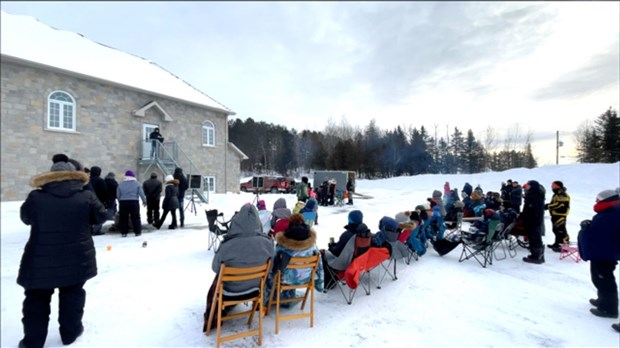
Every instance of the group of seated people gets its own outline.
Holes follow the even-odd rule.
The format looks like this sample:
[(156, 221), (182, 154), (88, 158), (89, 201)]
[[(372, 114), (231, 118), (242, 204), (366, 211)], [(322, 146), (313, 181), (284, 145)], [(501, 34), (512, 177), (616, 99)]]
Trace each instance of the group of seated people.
[[(359, 210), (353, 210), (349, 212), (344, 230), (337, 241), (331, 241), (326, 249), (320, 249), (316, 244), (316, 232), (303, 215), (308, 212), (313, 213), (316, 225), (318, 202), (313, 197), (303, 204), (297, 204), (293, 211), (287, 208), (285, 198), (279, 198), (274, 204), (272, 212), (267, 211), (264, 200), (258, 200), (256, 207), (248, 202), (231, 219), (227, 233), (212, 261), (212, 269), (216, 274), (207, 296), (207, 304), (205, 314), (205, 330), (217, 282), (217, 274), (222, 263), (235, 267), (251, 267), (264, 264), (268, 258), (272, 260), (272, 269), (266, 283), (265, 293), (269, 294), (275, 273), (279, 270), (287, 283), (296, 284), (307, 283), (310, 274), (301, 270), (288, 270), (285, 263), (293, 256), (308, 256), (321, 254), (320, 262), (315, 277), (315, 289), (322, 292), (333, 287), (338, 279), (333, 279), (333, 275), (345, 270), (352, 261), (355, 251), (352, 245), (355, 236), (369, 237), (371, 241), (370, 247), (386, 248), (390, 254), (394, 252), (394, 239), (420, 256), (424, 255), (428, 242), (432, 243), (443, 238), (447, 225), (443, 218), (463, 207), (456, 203), (449, 203), (447, 211), (440, 191), (435, 191), (427, 203), (416, 206), (414, 210), (401, 212), (392, 217), (385, 216), (380, 220), (378, 232), (372, 233), (363, 220), (363, 213)], [(498, 212), (488, 209), (482, 211), (483, 218), (476, 227), (483, 232), (489, 221), (496, 218), (507, 224), (515, 220), (516, 214), (510, 207), (510, 202), (502, 202), (502, 209)], [(225, 285), (225, 290), (230, 296), (241, 295), (256, 290), (258, 283), (250, 281), (246, 284), (236, 284)], [(282, 294), (282, 298), (289, 298), (295, 296), (295, 290)]]
[[(274, 228), (278, 220), (286, 219), (286, 226), (272, 234), (263, 232), (265, 228), (261, 218), (260, 209), (249, 203), (245, 204), (230, 220), (228, 230), (212, 261), (212, 269), (216, 275), (207, 295), (203, 331), (207, 329), (208, 318), (215, 294), (219, 270), (222, 263), (232, 267), (251, 267), (263, 265), (268, 259), (272, 259), (272, 265), (266, 285), (265, 294), (269, 294), (275, 274), (278, 270), (282, 270), (282, 277), (288, 284), (299, 284), (306, 283), (309, 278), (309, 270), (291, 270), (286, 268), (286, 264), (290, 257), (304, 257), (318, 254), (319, 250), (316, 244), (316, 231), (307, 224), (301, 212), (292, 213), (287, 209), (285, 205), (273, 210)], [(224, 291), (227, 296), (244, 296), (257, 290), (260, 283), (256, 280), (224, 284)], [(315, 275), (315, 289), (323, 292), (323, 268), (321, 260)], [(282, 294), (282, 298), (287, 298), (295, 296), (294, 290)], [(264, 201), (259, 201), (257, 205), (264, 209)], [(212, 329), (218, 325), (215, 319), (212, 323)], [(232, 307), (226, 307), (223, 311), (230, 311)], [(264, 298), (264, 302), (268, 303), (268, 298)]]

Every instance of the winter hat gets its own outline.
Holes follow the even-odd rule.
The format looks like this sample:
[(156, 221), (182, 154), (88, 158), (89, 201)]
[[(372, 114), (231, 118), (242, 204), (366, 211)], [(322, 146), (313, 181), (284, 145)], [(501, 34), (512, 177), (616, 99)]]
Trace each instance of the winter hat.
[(367, 224), (361, 223), (356, 227), (355, 231), (355, 235), (356, 234), (361, 237), (367, 237), (371, 235), (370, 231), (366, 225)]
[(351, 224), (361, 224), (363, 221), (363, 215), (361, 211), (359, 210), (354, 210), (350, 212), (348, 216), (348, 223)]
[(393, 232), (398, 231), (398, 226), (399, 226), (398, 222), (394, 219), (386, 216), (381, 219), (382, 223), (381, 231), (382, 230), (387, 231), (391, 231)]
[(101, 173), (101, 168), (97, 166), (93, 166), (92, 168), (91, 166), (90, 176), (93, 177), (100, 177)]
[(257, 205), (258, 210), (266, 210), (266, 204), (264, 200), (258, 200)]
[(169, 174), (170, 175), (166, 175), (165, 180), (166, 183), (171, 181), (175, 179), (174, 178), (173, 176)]
[(109, 172), (106, 176), (106, 178), (113, 178), (111, 179), (115, 178), (115, 173), (111, 172)]
[(415, 211), (413, 211), (409, 217), (410, 220), (416, 222), (418, 225), (421, 224), (421, 219), (419, 213)]
[(613, 190), (607, 189), (609, 190), (604, 190), (599, 193), (598, 194), (596, 198), (597, 202), (604, 201), (611, 201), (620, 199), (619, 193), (618, 190)]
[(157, 173), (153, 172), (152, 172), (150, 176), (150, 178), (157, 178)]
[(54, 172), (59, 171), (75, 171), (75, 166), (74, 168), (73, 164), (66, 162), (55, 162), (51, 167), (50, 171)]
[(426, 209), (424, 205), (417, 205), (414, 210), (415, 211), (425, 211)]
[(83, 171), (84, 169), (84, 168), (80, 162), (72, 158), (71, 158), (67, 161), (73, 165), (76, 171)]
[(52, 158), (53, 163), (64, 162), (68, 162), (69, 160), (68, 156), (67, 156), (64, 154), (54, 154)]
[(135, 177), (135, 175), (133, 171), (129, 170), (128, 170), (125, 172), (125, 176), (128, 177)]
[(300, 211), (301, 212), (310, 212), (314, 211), (316, 203), (316, 200), (314, 199), (308, 199), (304, 206)]
[(442, 197), (442, 193), (438, 190), (434, 190), (432, 194), (432, 199), (436, 201), (441, 199)]
[(308, 239), (310, 236), (310, 230), (301, 214), (292, 214), (289, 218), (289, 222), (288, 226), (284, 232), (284, 235), (288, 238), (299, 241)]
[(555, 189), (560, 188), (564, 188), (564, 186), (562, 182), (560, 181), (553, 181), (552, 184), (552, 188)]

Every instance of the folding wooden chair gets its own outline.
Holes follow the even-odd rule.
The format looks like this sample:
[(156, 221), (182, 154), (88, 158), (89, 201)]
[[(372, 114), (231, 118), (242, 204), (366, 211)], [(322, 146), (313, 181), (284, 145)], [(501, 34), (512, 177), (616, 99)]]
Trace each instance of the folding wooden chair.
[[(219, 271), (215, 294), (213, 298), (209, 315), (205, 335), (209, 335), (213, 320), (217, 320), (217, 331), (216, 346), (219, 348), (221, 343), (245, 337), (258, 335), (258, 346), (262, 345), (263, 303), (263, 298), (266, 279), (271, 265), (271, 259), (267, 259), (266, 263), (260, 266), (239, 268), (227, 266), (222, 264)], [(249, 316), (248, 322), (249, 330), (240, 332), (226, 336), (221, 336), (221, 325), (223, 321), (244, 317)], [(247, 293), (239, 294), (231, 294), (224, 290), (224, 283), (246, 281), (248, 280), (255, 280), (259, 281), (258, 287)], [(248, 302), (252, 302), (251, 308), (246, 311), (223, 314), (223, 311), (226, 307)], [(258, 310), (258, 328), (251, 329), (253, 317)]]
[[(279, 321), (310, 318), (310, 327), (313, 327), (314, 319), (314, 305), (315, 283), (315, 276), (319, 262), (320, 252), (315, 255), (307, 257), (291, 257), (286, 266), (287, 270), (299, 270), (310, 269), (309, 277), (307, 283), (297, 284), (288, 284), (283, 281), (282, 276), (282, 270), (277, 270), (269, 296), (269, 302), (265, 312), (267, 316), (274, 301), (274, 290), (276, 298), (275, 301), (276, 309), (275, 332), (277, 335), (279, 332)], [(301, 312), (288, 315), (281, 315), (279, 306), (283, 303), (291, 303), (293, 302), (301, 302)], [(304, 297), (296, 297), (285, 299), (281, 299), (281, 294), (286, 291), (291, 290), (296, 290), (299, 289), (305, 289)], [(310, 310), (305, 313), (304, 308), (308, 298), (310, 294)]]

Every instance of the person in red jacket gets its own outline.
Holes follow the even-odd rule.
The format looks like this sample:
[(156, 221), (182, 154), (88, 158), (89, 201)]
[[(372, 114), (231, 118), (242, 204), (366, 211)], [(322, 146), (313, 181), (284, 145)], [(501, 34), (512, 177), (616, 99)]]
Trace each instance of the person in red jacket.
[(597, 290), (597, 298), (589, 300), (590, 304), (596, 307), (589, 310), (593, 315), (608, 318), (618, 318), (619, 310), (618, 287), (614, 275), (617, 264), (620, 259), (620, 188), (613, 190), (604, 190), (597, 195), (595, 204), (593, 208), (597, 214), (591, 220), (585, 220), (580, 223), (581, 229), (578, 235), (579, 251), (582, 259), (590, 262), (591, 280)]

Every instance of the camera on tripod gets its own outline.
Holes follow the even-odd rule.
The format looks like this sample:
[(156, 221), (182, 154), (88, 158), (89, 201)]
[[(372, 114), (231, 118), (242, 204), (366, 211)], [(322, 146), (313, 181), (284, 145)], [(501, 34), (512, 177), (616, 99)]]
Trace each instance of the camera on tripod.
[(259, 188), (255, 187), (257, 188), (254, 188), (254, 193), (255, 197), (253, 203), (256, 206), (258, 202), (260, 199), (259, 192)]

